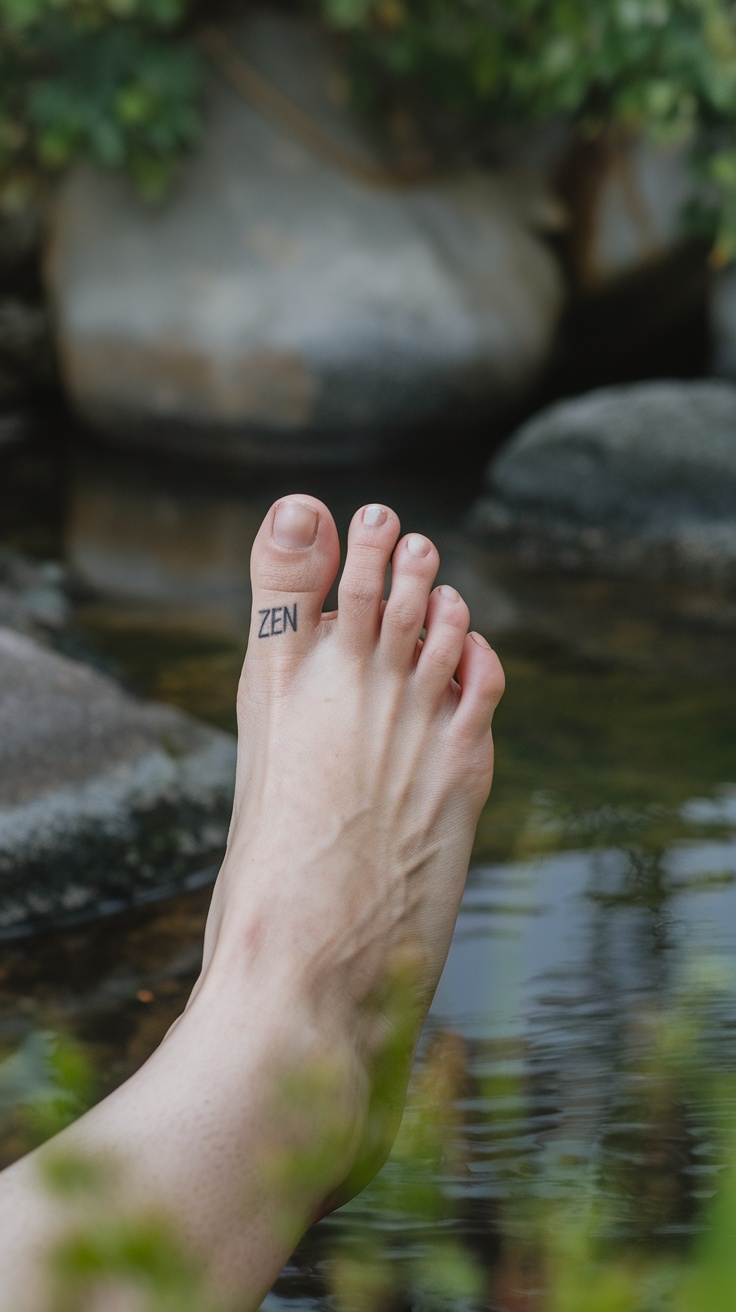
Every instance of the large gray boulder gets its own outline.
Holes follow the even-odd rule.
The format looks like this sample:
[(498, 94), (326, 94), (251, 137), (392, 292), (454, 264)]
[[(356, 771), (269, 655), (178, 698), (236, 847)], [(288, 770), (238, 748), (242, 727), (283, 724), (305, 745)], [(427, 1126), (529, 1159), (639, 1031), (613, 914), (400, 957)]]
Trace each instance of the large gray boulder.
[(523, 426), (488, 468), (489, 495), (476, 506), (472, 517), (475, 528), (516, 548), (531, 561), (593, 566), (609, 571), (730, 573), (736, 563), (736, 387), (721, 380), (690, 382), (664, 381), (608, 388), (551, 407)]
[(138, 701), (100, 673), (51, 652), (18, 632), (0, 627), (0, 937), (46, 924), (109, 910), (193, 883), (217, 862), (224, 851), (234, 780), (235, 745), (230, 736), (209, 728), (172, 709)]
[(221, 77), (213, 77), (207, 96), (205, 137), (165, 205), (153, 208), (137, 201), (124, 182), (83, 170), (73, 172), (60, 192), (47, 263), (64, 379), (77, 409), (95, 428), (117, 440), (225, 459), (340, 462), (396, 447), (396, 433), (454, 409), (454, 415), (497, 416), (529, 385), (547, 361), (564, 295), (557, 261), (532, 229), (545, 207), (513, 182), (478, 172), (414, 186), (375, 186), (361, 174), (381, 166), (339, 95), (329, 52), (316, 30), (289, 16), (257, 12), (227, 32), (234, 48), (317, 129), (317, 136), (348, 156), (355, 167), (341, 167), (252, 105)]

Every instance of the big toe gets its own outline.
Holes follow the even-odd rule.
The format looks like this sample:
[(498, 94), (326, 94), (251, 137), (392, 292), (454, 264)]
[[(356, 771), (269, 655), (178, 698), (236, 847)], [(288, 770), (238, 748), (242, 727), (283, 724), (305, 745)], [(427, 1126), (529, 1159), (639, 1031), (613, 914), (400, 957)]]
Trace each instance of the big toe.
[(282, 498), (271, 507), (256, 537), (251, 554), (251, 572), (253, 599), (249, 645), (250, 652), (273, 654), (275, 644), (283, 651), (296, 652), (311, 644), (320, 623), (323, 603), (337, 574), (340, 552), (337, 530), (331, 513), (322, 502), (308, 495), (299, 494)]

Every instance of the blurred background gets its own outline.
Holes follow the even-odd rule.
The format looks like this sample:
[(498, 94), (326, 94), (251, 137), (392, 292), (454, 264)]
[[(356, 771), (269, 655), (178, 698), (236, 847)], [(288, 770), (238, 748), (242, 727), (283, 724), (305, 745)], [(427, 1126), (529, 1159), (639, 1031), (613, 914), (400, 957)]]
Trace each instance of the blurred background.
[[(310, 1234), (267, 1302), (268, 1308), (425, 1308), (443, 1291), (451, 1307), (591, 1309), (600, 1253), (637, 1277), (618, 1309), (643, 1308), (693, 1248), (728, 1155), (734, 1100), (718, 1101), (734, 1070), (736, 881), (736, 9), (726, 0), (300, 0), (268, 5), (162, 0), (0, 0), (0, 1151), (6, 1164), (40, 1133), (29, 1106), (75, 1110), (134, 1071), (164, 1034), (195, 980), (207, 899), (227, 830), (234, 758), (234, 698), (249, 616), (248, 552), (262, 515), (279, 494), (305, 490), (329, 502), (343, 535), (357, 506), (381, 500), (440, 546), (442, 580), (458, 586), (507, 668), (508, 692), (498, 716), (497, 785), (481, 824), (458, 931), (424, 1038), (418, 1080), (436, 1113), (419, 1192), (403, 1188), (418, 1166), (411, 1134), (367, 1198)], [(583, 1196), (592, 1201), (574, 1257), (587, 1301), (564, 1303), (539, 1221)], [(382, 1280), (355, 1288), (337, 1257), (356, 1230)], [(93, 1077), (68, 1085), (71, 1051)], [(449, 1244), (442, 1271), (428, 1259)], [(734, 1306), (713, 1296), (702, 1312)]]

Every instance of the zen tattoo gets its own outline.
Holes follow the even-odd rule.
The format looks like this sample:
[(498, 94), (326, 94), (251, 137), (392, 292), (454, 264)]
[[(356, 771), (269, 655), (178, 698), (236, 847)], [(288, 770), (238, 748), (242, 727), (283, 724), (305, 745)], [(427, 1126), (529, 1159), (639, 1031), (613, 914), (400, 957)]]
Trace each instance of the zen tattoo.
[(266, 638), (286, 633), (290, 626), (296, 633), (297, 627), (297, 603), (295, 602), (291, 610), (287, 605), (263, 609), (259, 609), (258, 613), (261, 621), (257, 638)]

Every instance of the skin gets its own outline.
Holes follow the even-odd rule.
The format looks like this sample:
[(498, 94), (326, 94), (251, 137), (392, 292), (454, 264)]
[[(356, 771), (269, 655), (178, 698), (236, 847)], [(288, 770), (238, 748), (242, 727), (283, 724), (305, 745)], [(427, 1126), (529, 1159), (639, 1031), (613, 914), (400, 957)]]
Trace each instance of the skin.
[[(338, 535), (331, 514), (321, 502), (302, 494), (275, 503), (258, 533), (252, 552), (253, 620), (238, 696), (239, 748), (235, 803), (226, 857), (215, 888), (206, 929), (202, 972), (184, 1012), (141, 1071), (51, 1142), (0, 1175), (0, 1312), (39, 1312), (47, 1305), (46, 1252), (78, 1220), (76, 1204), (58, 1205), (41, 1180), (50, 1154), (77, 1154), (117, 1162), (113, 1205), (120, 1216), (163, 1215), (192, 1257), (202, 1265), (212, 1298), (225, 1308), (256, 1309), (307, 1225), (361, 1188), (384, 1161), (398, 1126), (417, 1039), (449, 949), (478, 818), (493, 778), (492, 715), (505, 686), (500, 662), (481, 635), (468, 634), (469, 609), (453, 588), (432, 588), (440, 560), (431, 541), (413, 533), (401, 539), (398, 517), (386, 506), (363, 507), (353, 518), (337, 613), (322, 614), (322, 605), (339, 567)], [(137, 1306), (99, 1289), (76, 1306), (107, 1309)], [(389, 563), (392, 571), (389, 598), (382, 601)]]

